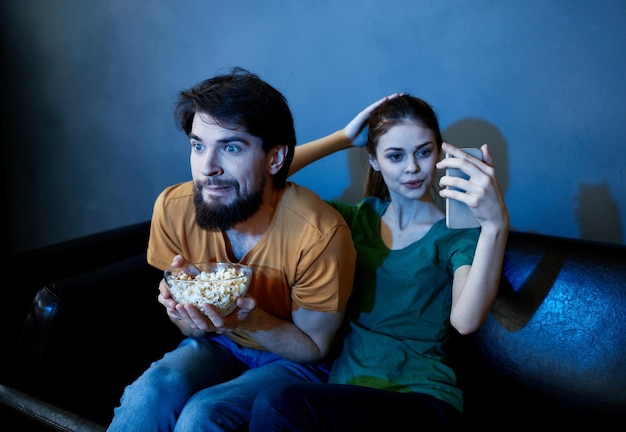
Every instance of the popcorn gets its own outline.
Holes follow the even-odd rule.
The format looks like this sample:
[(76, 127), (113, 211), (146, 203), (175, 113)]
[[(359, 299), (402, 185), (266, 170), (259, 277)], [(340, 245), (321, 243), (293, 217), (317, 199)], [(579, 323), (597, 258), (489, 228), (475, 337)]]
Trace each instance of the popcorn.
[(230, 314), (236, 307), (236, 302), (238, 298), (246, 293), (250, 279), (251, 270), (244, 266), (235, 267), (218, 263), (215, 269), (208, 271), (202, 271), (195, 276), (180, 269), (172, 269), (171, 272), (166, 272), (166, 278), (172, 297), (180, 304), (194, 304), (202, 311), (201, 305), (209, 303), (223, 316)]

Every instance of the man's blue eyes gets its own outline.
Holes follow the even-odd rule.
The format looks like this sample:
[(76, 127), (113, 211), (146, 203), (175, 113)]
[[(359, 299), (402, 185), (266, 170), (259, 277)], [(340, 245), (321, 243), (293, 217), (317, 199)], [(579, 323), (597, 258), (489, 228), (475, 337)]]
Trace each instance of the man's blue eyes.
[[(240, 151), (240, 147), (233, 145), (227, 145), (223, 147), (224, 152), (233, 153), (238, 152)], [(204, 144), (196, 143), (192, 143), (192, 148), (197, 152), (202, 152), (206, 150), (206, 146)]]

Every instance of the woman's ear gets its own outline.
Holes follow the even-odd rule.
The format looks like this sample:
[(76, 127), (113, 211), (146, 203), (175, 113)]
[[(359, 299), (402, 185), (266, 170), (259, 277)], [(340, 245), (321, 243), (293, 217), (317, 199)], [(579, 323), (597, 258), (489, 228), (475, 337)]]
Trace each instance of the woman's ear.
[(280, 145), (270, 150), (270, 156), (268, 160), (268, 169), (269, 173), (273, 175), (277, 173), (282, 167), (286, 159), (289, 150), (287, 145)]
[(380, 170), (377, 160), (374, 157), (370, 156), (368, 156), (369, 163), (373, 170), (377, 171), (381, 171)]

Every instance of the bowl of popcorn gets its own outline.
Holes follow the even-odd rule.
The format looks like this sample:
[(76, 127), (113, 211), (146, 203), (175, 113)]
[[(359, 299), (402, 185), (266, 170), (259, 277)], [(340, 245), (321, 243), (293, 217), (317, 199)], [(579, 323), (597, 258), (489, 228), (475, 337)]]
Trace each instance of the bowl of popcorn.
[(165, 280), (168, 285), (173, 299), (182, 304), (193, 304), (203, 311), (201, 306), (206, 303), (211, 304), (222, 317), (231, 313), (236, 307), (237, 299), (241, 296), (245, 295), (249, 287), (252, 273), (252, 268), (241, 264), (222, 262), (212, 262), (208, 263), (201, 263), (189, 264), (183, 267), (165, 269), (164, 276)]

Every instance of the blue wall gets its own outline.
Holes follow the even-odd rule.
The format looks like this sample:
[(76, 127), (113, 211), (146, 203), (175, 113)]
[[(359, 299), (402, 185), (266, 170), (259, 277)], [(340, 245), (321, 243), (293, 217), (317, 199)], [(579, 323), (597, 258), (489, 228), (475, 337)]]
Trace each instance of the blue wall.
[[(624, 141), (626, 134), (626, 2), (619, 0), (360, 0), (289, 1), (137, 0), (4, 0), (0, 6), (0, 25), (2, 33), (2, 110), (9, 251), (20, 251), (149, 219), (154, 199), (164, 186), (189, 179), (188, 140), (174, 125), (172, 108), (178, 91), (236, 64), (254, 71), (285, 94), (294, 112), (299, 143), (339, 130), (360, 108), (391, 92), (408, 92), (428, 100), (438, 113), (445, 138), (460, 147), (477, 146), (486, 141), (491, 146), (515, 230), (626, 244), (626, 161)], [(358, 151), (350, 150), (313, 164), (292, 178), (328, 199), (359, 199), (365, 167)]]

